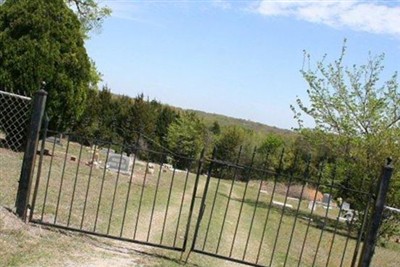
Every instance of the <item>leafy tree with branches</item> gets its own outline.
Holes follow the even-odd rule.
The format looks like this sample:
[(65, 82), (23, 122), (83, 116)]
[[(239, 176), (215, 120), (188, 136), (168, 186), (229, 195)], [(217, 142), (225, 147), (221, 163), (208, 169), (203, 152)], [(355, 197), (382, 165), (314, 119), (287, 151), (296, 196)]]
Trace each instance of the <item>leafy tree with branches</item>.
[(87, 33), (93, 30), (99, 30), (104, 20), (107, 16), (111, 15), (111, 9), (106, 6), (100, 6), (98, 1), (92, 0), (65, 0), (65, 1), (77, 15), (81, 23), (83, 32)]
[[(331, 155), (344, 156), (345, 160), (341, 164), (341, 170), (348, 170), (342, 184), (355, 189), (375, 183), (384, 159), (391, 155), (396, 161), (399, 157), (400, 145), (399, 141), (400, 131), (400, 95), (397, 71), (386, 81), (382, 81), (384, 55), (374, 56), (370, 55), (366, 65), (347, 67), (344, 62), (346, 53), (346, 43), (345, 41), (339, 58), (331, 63), (325, 63), (326, 55), (322, 61), (317, 62), (315, 70), (310, 68), (300, 71), (308, 86), (307, 94), (310, 105), (305, 104), (301, 99), (297, 98), (297, 107), (291, 106), (299, 125), (300, 132), (304, 131), (303, 114), (309, 115), (314, 121), (317, 132), (326, 134), (313, 135), (320, 140), (316, 143), (330, 145), (327, 149)], [(391, 191), (388, 198), (389, 205), (400, 206), (400, 183), (398, 174), (393, 176)], [(354, 206), (359, 206), (365, 204), (365, 200), (359, 196), (355, 194), (347, 196)], [(305, 60), (310, 61), (310, 55), (305, 52)], [(365, 177), (367, 173), (375, 173), (370, 177)]]
[[(170, 124), (168, 128), (167, 141), (168, 147), (175, 153), (182, 156), (189, 158), (193, 158), (199, 155), (201, 150), (204, 143), (205, 133), (206, 129), (204, 125), (201, 120), (197, 117), (195, 113), (189, 112), (182, 112), (178, 118)], [(176, 157), (176, 164), (178, 168), (187, 167), (187, 161), (180, 159), (182, 158)]]

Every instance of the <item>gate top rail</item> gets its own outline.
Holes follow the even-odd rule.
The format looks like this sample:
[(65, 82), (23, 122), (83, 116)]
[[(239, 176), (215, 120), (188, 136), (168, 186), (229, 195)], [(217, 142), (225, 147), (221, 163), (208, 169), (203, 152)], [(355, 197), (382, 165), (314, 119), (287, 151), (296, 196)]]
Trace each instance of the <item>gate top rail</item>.
[(19, 98), (26, 100), (31, 100), (31, 97), (24, 96), (16, 94), (3, 91), (0, 90), (0, 94), (6, 95), (14, 97)]

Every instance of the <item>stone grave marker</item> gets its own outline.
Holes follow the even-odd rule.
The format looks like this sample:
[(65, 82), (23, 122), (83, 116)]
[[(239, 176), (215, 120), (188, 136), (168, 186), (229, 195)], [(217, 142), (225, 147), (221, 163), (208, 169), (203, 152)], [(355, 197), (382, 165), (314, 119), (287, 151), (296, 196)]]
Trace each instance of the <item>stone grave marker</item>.
[(327, 208), (325, 207), (328, 207), (330, 209), (331, 209), (333, 205), (332, 200), (332, 196), (330, 194), (326, 193), (324, 194), (323, 195), (322, 203), (323, 207)]
[(350, 209), (350, 204), (346, 202), (343, 202), (341, 208), (343, 213), (343, 211), (349, 211)]
[(52, 144), (56, 144), (57, 145), (62, 146), (61, 139), (62, 136), (61, 135), (59, 136), (51, 136), (46, 138), (46, 142), (48, 142)]
[(118, 154), (111, 154), (109, 155), (106, 163), (106, 168), (112, 171), (116, 171), (117, 172), (119, 171), (123, 173), (129, 173), (133, 164), (132, 158), (129, 157), (124, 155)]

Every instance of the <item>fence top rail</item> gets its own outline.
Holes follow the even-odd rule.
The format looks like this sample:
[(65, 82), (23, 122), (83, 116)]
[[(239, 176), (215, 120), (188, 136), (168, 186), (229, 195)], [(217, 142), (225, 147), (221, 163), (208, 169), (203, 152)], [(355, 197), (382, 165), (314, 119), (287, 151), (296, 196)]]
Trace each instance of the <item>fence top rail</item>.
[(0, 90), (0, 94), (6, 95), (19, 98), (26, 100), (31, 100), (31, 98), (29, 97), (16, 94), (3, 91)]

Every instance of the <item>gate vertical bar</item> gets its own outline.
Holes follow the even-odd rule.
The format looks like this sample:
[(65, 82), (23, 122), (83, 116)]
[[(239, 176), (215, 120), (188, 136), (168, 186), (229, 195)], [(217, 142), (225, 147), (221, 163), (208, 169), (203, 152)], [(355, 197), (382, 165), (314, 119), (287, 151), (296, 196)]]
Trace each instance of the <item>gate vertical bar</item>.
[(200, 158), (198, 162), (198, 167), (193, 190), (191, 202), (190, 206), (188, 219), (185, 232), (183, 246), (183, 251), (186, 251), (187, 242), (188, 240), (188, 236), (190, 229), (190, 224), (192, 219), (194, 208), (196, 196), (198, 189), (199, 179), (201, 174), (202, 168), (204, 161), (204, 156), (205, 150), (203, 147), (203, 150), (201, 152)]
[[(209, 165), (208, 170), (206, 183), (203, 190), (204, 190), (201, 202), (198, 216), (193, 236), (193, 238), (190, 251), (186, 257), (185, 263), (187, 263), (189, 257), (191, 252), (195, 250), (196, 243), (197, 237), (199, 230), (200, 225), (205, 207), (205, 203), (208, 191), (208, 189), (211, 177), (211, 174), (213, 167), (214, 162), (216, 158), (216, 147), (214, 147), (212, 154), (212, 158)], [(191, 209), (191, 214), (189, 218), (187, 232), (188, 233), (190, 226), (191, 217), (193, 216), (194, 201), (193, 199), (195, 198), (198, 184), (199, 180), (198, 178), (200, 174), (200, 167), (198, 170), (198, 174), (196, 178), (196, 191), (193, 192), (193, 195)], [(204, 155), (202, 155), (202, 158), (204, 158)], [(184, 247), (185, 249), (186, 247), (186, 243)], [(186, 236), (185, 241), (187, 238)]]
[(36, 153), (40, 131), (42, 118), (44, 113), (45, 105), (47, 96), (47, 92), (42, 89), (35, 93), (28, 136), (21, 170), (21, 174), (17, 193), (16, 202), (16, 212), (18, 216), (24, 220), (26, 219), (27, 207), (29, 200), (30, 192), (34, 170), (35, 161), (36, 157)]
[(366, 267), (370, 266), (375, 249), (379, 229), (381, 224), (383, 212), (389, 187), (390, 180), (394, 169), (392, 163), (392, 159), (388, 157), (387, 163), (382, 169), (382, 173), (380, 178), (379, 185), (376, 197), (375, 204), (370, 223), (369, 228), (367, 235), (365, 239), (363, 248), (359, 263), (359, 267)]
[(32, 221), (34, 211), (36, 203), (37, 193), (38, 193), (39, 185), (41, 177), (41, 173), (43, 161), (45, 145), (46, 141), (48, 127), (49, 121), (48, 117), (46, 115), (44, 125), (44, 129), (42, 135), (42, 141), (40, 151), (40, 158), (38, 166), (37, 177), (34, 189), (32, 200), (31, 211), (29, 217), (29, 221)]

